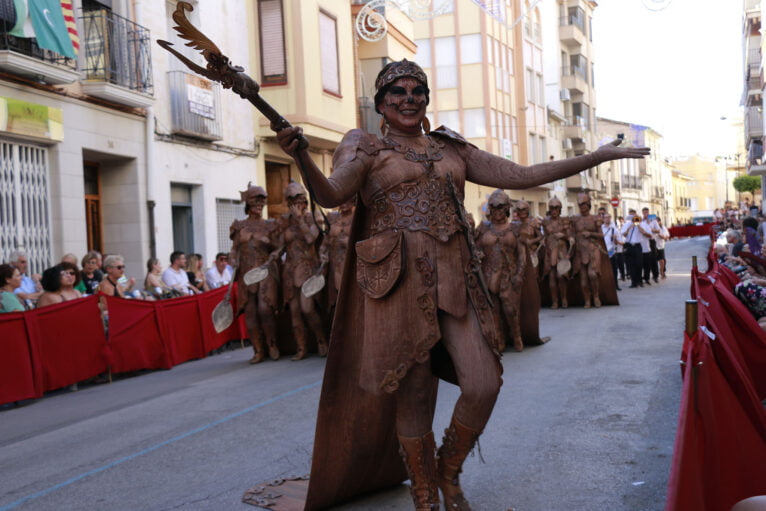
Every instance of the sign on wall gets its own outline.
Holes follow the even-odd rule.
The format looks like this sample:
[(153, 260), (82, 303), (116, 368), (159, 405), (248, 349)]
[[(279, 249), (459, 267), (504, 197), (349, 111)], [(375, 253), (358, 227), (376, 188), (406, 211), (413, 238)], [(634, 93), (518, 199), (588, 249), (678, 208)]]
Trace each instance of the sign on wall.
[(64, 137), (63, 122), (63, 113), (61, 109), (24, 101), (8, 97), (0, 97), (0, 131), (22, 136), (55, 141), (62, 141)]
[(187, 99), (190, 112), (209, 119), (215, 119), (215, 108), (212, 82), (187, 73), (186, 77)]

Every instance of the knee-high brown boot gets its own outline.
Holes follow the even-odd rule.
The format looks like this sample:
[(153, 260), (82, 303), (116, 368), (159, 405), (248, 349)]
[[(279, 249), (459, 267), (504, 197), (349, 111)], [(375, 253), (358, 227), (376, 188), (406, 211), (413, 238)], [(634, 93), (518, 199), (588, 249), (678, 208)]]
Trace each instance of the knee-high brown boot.
[(295, 361), (304, 359), (306, 356), (306, 342), (305, 331), (302, 329), (294, 329), (294, 335), (297, 346), (297, 350), (295, 355), (293, 356), (291, 360)]
[(403, 459), (411, 482), (410, 491), (416, 511), (439, 511), (440, 505), (438, 493), (435, 454), (436, 448), (433, 432), (429, 433), (421, 437), (398, 437), (400, 445), (400, 454)]
[(444, 497), (445, 509), (449, 511), (471, 511), (470, 506), (464, 496), (459, 483), (459, 475), (462, 471), (463, 462), (474, 446), (480, 433), (473, 430), (463, 425), (453, 417), (449, 427), (445, 430), (445, 434), (442, 445), (438, 451), (438, 483)]

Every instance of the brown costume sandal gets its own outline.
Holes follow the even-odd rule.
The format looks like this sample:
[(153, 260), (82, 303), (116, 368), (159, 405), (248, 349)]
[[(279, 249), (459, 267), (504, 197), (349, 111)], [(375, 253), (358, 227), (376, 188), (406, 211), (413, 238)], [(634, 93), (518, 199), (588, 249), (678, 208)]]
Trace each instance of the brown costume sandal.
[(411, 482), (410, 491), (416, 511), (439, 511), (440, 505), (437, 484), (436, 464), (435, 455), (436, 448), (433, 432), (429, 433), (421, 437), (398, 437), (400, 445), (400, 454), (404, 460), (405, 466)]
[(444, 497), (445, 509), (449, 511), (471, 511), (471, 507), (465, 498), (459, 483), (459, 475), (462, 471), (462, 465), (467, 456), (473, 448), (478, 438), (479, 433), (463, 425), (453, 417), (449, 427), (445, 430), (445, 434), (442, 445), (438, 451), (438, 483)]

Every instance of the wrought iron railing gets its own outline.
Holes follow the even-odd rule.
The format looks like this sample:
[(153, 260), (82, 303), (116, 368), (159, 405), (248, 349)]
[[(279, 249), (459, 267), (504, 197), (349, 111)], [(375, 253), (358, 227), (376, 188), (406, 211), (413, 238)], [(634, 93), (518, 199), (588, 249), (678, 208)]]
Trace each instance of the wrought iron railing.
[(83, 25), (84, 70), (87, 80), (103, 81), (124, 87), (137, 92), (153, 94), (150, 30), (118, 15), (107, 9), (90, 11), (84, 11), (81, 18)]
[(66, 67), (73, 70), (76, 69), (76, 60), (65, 57), (50, 50), (40, 48), (34, 38), (19, 38), (5, 32), (4, 24), (0, 23), (0, 30), (4, 30), (0, 35), (0, 51), (7, 50), (27, 56), (41, 61)]
[(639, 189), (642, 187), (640, 178), (638, 176), (630, 175), (622, 175), (622, 185), (624, 188), (635, 189)]
[(560, 18), (560, 25), (565, 26), (572, 25), (578, 27), (581, 32), (585, 35), (585, 11), (581, 8), (577, 7), (579, 8), (571, 9), (570, 8), (569, 15)]
[(223, 139), (221, 115), (220, 87), (218, 84), (184, 71), (169, 71), (168, 76), (172, 118), (172, 129), (173, 133), (209, 140), (219, 140)]
[(620, 191), (620, 184), (618, 181), (615, 181), (611, 182), (611, 190), (612, 194), (618, 194)]

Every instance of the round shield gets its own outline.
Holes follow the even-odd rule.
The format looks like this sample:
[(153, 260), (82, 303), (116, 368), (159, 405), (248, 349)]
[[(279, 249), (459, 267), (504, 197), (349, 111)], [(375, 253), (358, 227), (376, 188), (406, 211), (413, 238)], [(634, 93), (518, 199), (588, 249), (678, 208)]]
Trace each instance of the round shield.
[(560, 259), (557, 264), (557, 272), (560, 277), (563, 277), (567, 275), (571, 269), (571, 263), (569, 259)]
[(316, 294), (323, 288), (325, 284), (325, 280), (324, 276), (320, 275), (315, 275), (310, 277), (302, 284), (301, 289), (302, 294), (306, 297), (309, 298)]
[(217, 333), (223, 332), (225, 330), (233, 323), (233, 309), (228, 299), (223, 299), (215, 308), (212, 313), (212, 319), (214, 327)]
[(259, 282), (267, 278), (269, 274), (268, 266), (263, 265), (252, 269), (245, 273), (243, 278), (245, 285), (251, 285)]
[(532, 252), (530, 255), (530, 260), (533, 267), (536, 268), (538, 267), (539, 261), (538, 257), (537, 252)]

